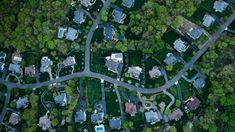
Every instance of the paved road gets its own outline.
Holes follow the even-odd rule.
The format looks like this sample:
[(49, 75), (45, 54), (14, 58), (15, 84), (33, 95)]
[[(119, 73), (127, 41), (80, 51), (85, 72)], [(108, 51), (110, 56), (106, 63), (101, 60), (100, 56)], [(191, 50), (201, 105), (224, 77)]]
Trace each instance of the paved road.
[(95, 20), (94, 22), (93, 20), (93, 24), (87, 36), (86, 42), (85, 57), (85, 71), (90, 71), (90, 53), (91, 49), (90, 46), (93, 35), (96, 29), (97, 29), (102, 17), (103, 12), (109, 7), (111, 2), (110, 1), (112, 0), (106, 0), (104, 4), (96, 19)]
[(172, 94), (165, 90), (163, 90), (163, 93), (170, 97), (171, 99), (171, 101), (166, 108), (166, 109), (170, 109), (170, 107), (174, 104), (175, 100), (175, 98)]
[(0, 122), (3, 122), (3, 120), (7, 111), (7, 106), (10, 101), (11, 92), (11, 88), (8, 88), (7, 91), (7, 95), (5, 99), (4, 104), (0, 117)]
[(119, 104), (120, 111), (121, 115), (121, 119), (123, 123), (125, 121), (124, 117), (125, 119), (124, 114), (124, 109), (122, 103), (121, 97), (117, 86), (114, 86), (117, 97)]

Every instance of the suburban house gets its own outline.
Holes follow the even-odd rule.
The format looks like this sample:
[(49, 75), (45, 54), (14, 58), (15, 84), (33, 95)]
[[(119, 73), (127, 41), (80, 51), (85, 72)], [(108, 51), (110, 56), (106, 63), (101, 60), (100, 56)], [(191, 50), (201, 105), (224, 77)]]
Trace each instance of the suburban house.
[(132, 116), (134, 116), (136, 113), (136, 105), (133, 103), (129, 101), (125, 103), (125, 112), (131, 115)]
[(121, 127), (121, 118), (114, 118), (113, 116), (113, 118), (109, 120), (109, 125), (111, 129), (120, 129)]
[(142, 72), (142, 68), (141, 68), (138, 66), (131, 66), (133, 67), (128, 67), (128, 73), (130, 77), (138, 80), (140, 79), (140, 76)]
[(69, 103), (70, 105), (71, 97), (64, 92), (59, 92), (57, 96), (55, 96), (54, 100), (56, 104), (58, 104), (63, 107), (68, 105)]
[(0, 71), (4, 69), (5, 63), (4, 62), (0, 62)]
[(121, 53), (112, 53), (111, 56), (108, 56), (105, 58), (106, 60), (105, 66), (108, 67), (108, 70), (113, 72), (116, 73), (121, 73), (123, 66), (123, 54)]
[(178, 62), (178, 61), (174, 54), (170, 53), (167, 53), (165, 60), (164, 58), (164, 63), (167, 65), (173, 65)]
[(78, 24), (83, 24), (81, 23), (85, 22), (85, 17), (86, 19), (85, 13), (81, 10), (77, 9), (74, 13), (74, 16), (73, 21)]
[(53, 63), (50, 58), (47, 57), (47, 56), (43, 56), (45, 57), (42, 57), (41, 62), (40, 72), (47, 72), (51, 70), (51, 65), (52, 67)]
[(20, 119), (20, 118), (19, 114), (13, 112), (10, 117), (9, 119), (9, 123), (12, 125), (15, 125), (19, 123)]
[(122, 24), (124, 23), (124, 19), (126, 18), (126, 14), (124, 13), (123, 12), (123, 11), (118, 9), (114, 9), (112, 13), (112, 15), (114, 19), (115, 22)]
[(171, 114), (169, 114), (170, 121), (171, 120), (175, 120), (176, 121), (180, 120), (183, 115), (183, 112), (179, 109), (174, 110)]
[(67, 66), (72, 66), (76, 64), (76, 62), (75, 57), (70, 56), (66, 58), (63, 62), (64, 65)]
[(189, 97), (185, 102), (186, 105), (189, 110), (193, 111), (197, 109), (198, 108), (199, 108), (201, 101), (196, 97)]
[(36, 74), (36, 70), (35, 65), (30, 65), (32, 66), (25, 67), (25, 75), (35, 76), (34, 75)]
[(122, 5), (123, 5), (128, 8), (130, 8), (134, 6), (135, 2), (135, 0), (123, 0)]
[(162, 72), (161, 72), (159, 67), (155, 66), (152, 68), (153, 69), (149, 71), (150, 78), (153, 79), (151, 78), (156, 78), (157, 76), (157, 78), (161, 76), (162, 76)]
[(65, 33), (67, 30), (67, 28), (60, 27), (59, 26), (58, 31), (59, 29), (57, 37), (61, 39), (62, 38), (63, 38)]
[(158, 112), (151, 110), (147, 112), (145, 112), (145, 117), (147, 122), (152, 124), (156, 124), (154, 123), (159, 122), (162, 118), (162, 117)]
[(67, 32), (65, 34), (67, 40), (74, 41), (76, 39), (77, 39), (79, 31), (78, 33), (78, 30), (75, 29), (71, 27), (69, 27)]
[(99, 124), (101, 125), (97, 125), (93, 128), (95, 128), (95, 132), (105, 132), (105, 128), (103, 124)]
[(92, 123), (97, 124), (102, 123), (103, 122), (104, 114), (103, 112), (97, 112), (97, 111), (96, 109), (92, 115), (91, 114), (91, 119)]
[(181, 40), (181, 38), (180, 38), (176, 40), (175, 40), (173, 44), (174, 44), (174, 48), (180, 53), (184, 52), (188, 49), (188, 45), (187, 47), (186, 42)]
[(96, 1), (97, 0), (80, 0), (81, 5), (85, 6), (86, 7), (92, 6)]
[(20, 65), (19, 65), (15, 63), (11, 64), (9, 66), (9, 71), (11, 71), (11, 72), (20, 74), (21, 72), (21, 70)]
[(204, 87), (205, 85), (205, 80), (204, 79), (200, 77), (201, 78), (198, 78), (193, 81), (193, 85), (196, 89), (200, 89)]
[(76, 112), (75, 115), (75, 123), (80, 123), (81, 124), (86, 121), (86, 112), (84, 111), (78, 111), (80, 112)]
[(47, 115), (49, 113), (47, 113), (42, 117), (40, 117), (38, 126), (42, 128), (42, 130), (45, 130), (43, 131), (48, 130), (51, 128), (51, 122)]
[(190, 28), (190, 29), (187, 34), (193, 39), (195, 40), (199, 38), (200, 38), (200, 37), (203, 33), (202, 29), (198, 27), (194, 27)]
[(16, 102), (16, 108), (19, 109), (23, 108), (24, 109), (28, 107), (29, 103), (29, 102), (27, 97), (22, 97), (24, 98), (19, 97), (19, 98)]
[(22, 60), (21, 54), (17, 52), (16, 52), (12, 54), (12, 62), (17, 64), (21, 62)]
[(226, 2), (222, 0), (217, 0), (219, 1), (215, 1), (214, 4), (213, 8), (214, 8), (216, 12), (220, 12), (221, 13), (227, 8), (229, 4)]
[(0, 62), (1, 60), (5, 61), (6, 55), (6, 53), (0, 52)]
[(202, 24), (206, 27), (210, 27), (211, 25), (215, 20), (211, 15), (207, 14), (205, 14), (203, 18), (203, 23)]
[(104, 33), (103, 31), (105, 39), (108, 40), (113, 40), (114, 39), (115, 31), (114, 27), (110, 26), (107, 22), (104, 26)]

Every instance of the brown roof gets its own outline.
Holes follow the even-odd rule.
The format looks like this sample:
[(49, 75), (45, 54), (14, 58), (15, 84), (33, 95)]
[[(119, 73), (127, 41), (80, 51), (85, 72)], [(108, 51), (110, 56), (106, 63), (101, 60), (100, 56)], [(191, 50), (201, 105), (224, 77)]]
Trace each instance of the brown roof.
[(179, 109), (177, 109), (173, 111), (169, 116), (172, 121), (173, 119), (177, 121), (178, 120), (183, 116), (183, 112)]
[(35, 75), (36, 71), (35, 73), (35, 65), (30, 65), (32, 66), (25, 67), (25, 74), (28, 75)]
[(201, 101), (196, 97), (190, 97), (187, 101), (187, 105), (190, 110), (196, 110), (200, 105)]
[(136, 105), (130, 102), (126, 102), (125, 105), (125, 109), (126, 107), (125, 112), (128, 113), (133, 116), (136, 112)]
[(186, 19), (184, 19), (184, 20), (180, 27), (179, 28), (180, 31), (184, 33), (187, 33), (192, 27), (196, 27), (196, 25), (190, 21)]

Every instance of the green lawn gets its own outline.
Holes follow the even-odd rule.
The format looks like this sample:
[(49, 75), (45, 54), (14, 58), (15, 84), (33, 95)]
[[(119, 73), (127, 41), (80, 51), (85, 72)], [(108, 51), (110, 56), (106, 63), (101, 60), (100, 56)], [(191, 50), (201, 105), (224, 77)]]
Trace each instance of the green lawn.
[(197, 71), (192, 68), (188, 70), (185, 74), (185, 75), (188, 79), (192, 79), (197, 73)]
[(142, 52), (140, 51), (128, 51), (128, 65), (131, 66), (137, 66), (141, 67), (142, 65), (142, 60), (141, 62), (142, 58)]
[(6, 92), (7, 88), (5, 85), (1, 84), (0, 85), (0, 92), (4, 92), (2, 93)]
[(179, 84), (181, 87), (183, 100), (186, 100), (195, 93), (194, 92), (192, 85), (183, 79), (180, 79), (179, 82)]

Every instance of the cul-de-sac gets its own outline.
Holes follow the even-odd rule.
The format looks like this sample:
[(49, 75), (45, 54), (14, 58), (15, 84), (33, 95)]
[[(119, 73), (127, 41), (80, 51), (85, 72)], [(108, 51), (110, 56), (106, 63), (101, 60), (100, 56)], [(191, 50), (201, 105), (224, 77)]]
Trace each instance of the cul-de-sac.
[(127, 132), (233, 132), (235, 128), (235, 7), (235, 0), (1, 0), (0, 5), (0, 132), (7, 132)]

